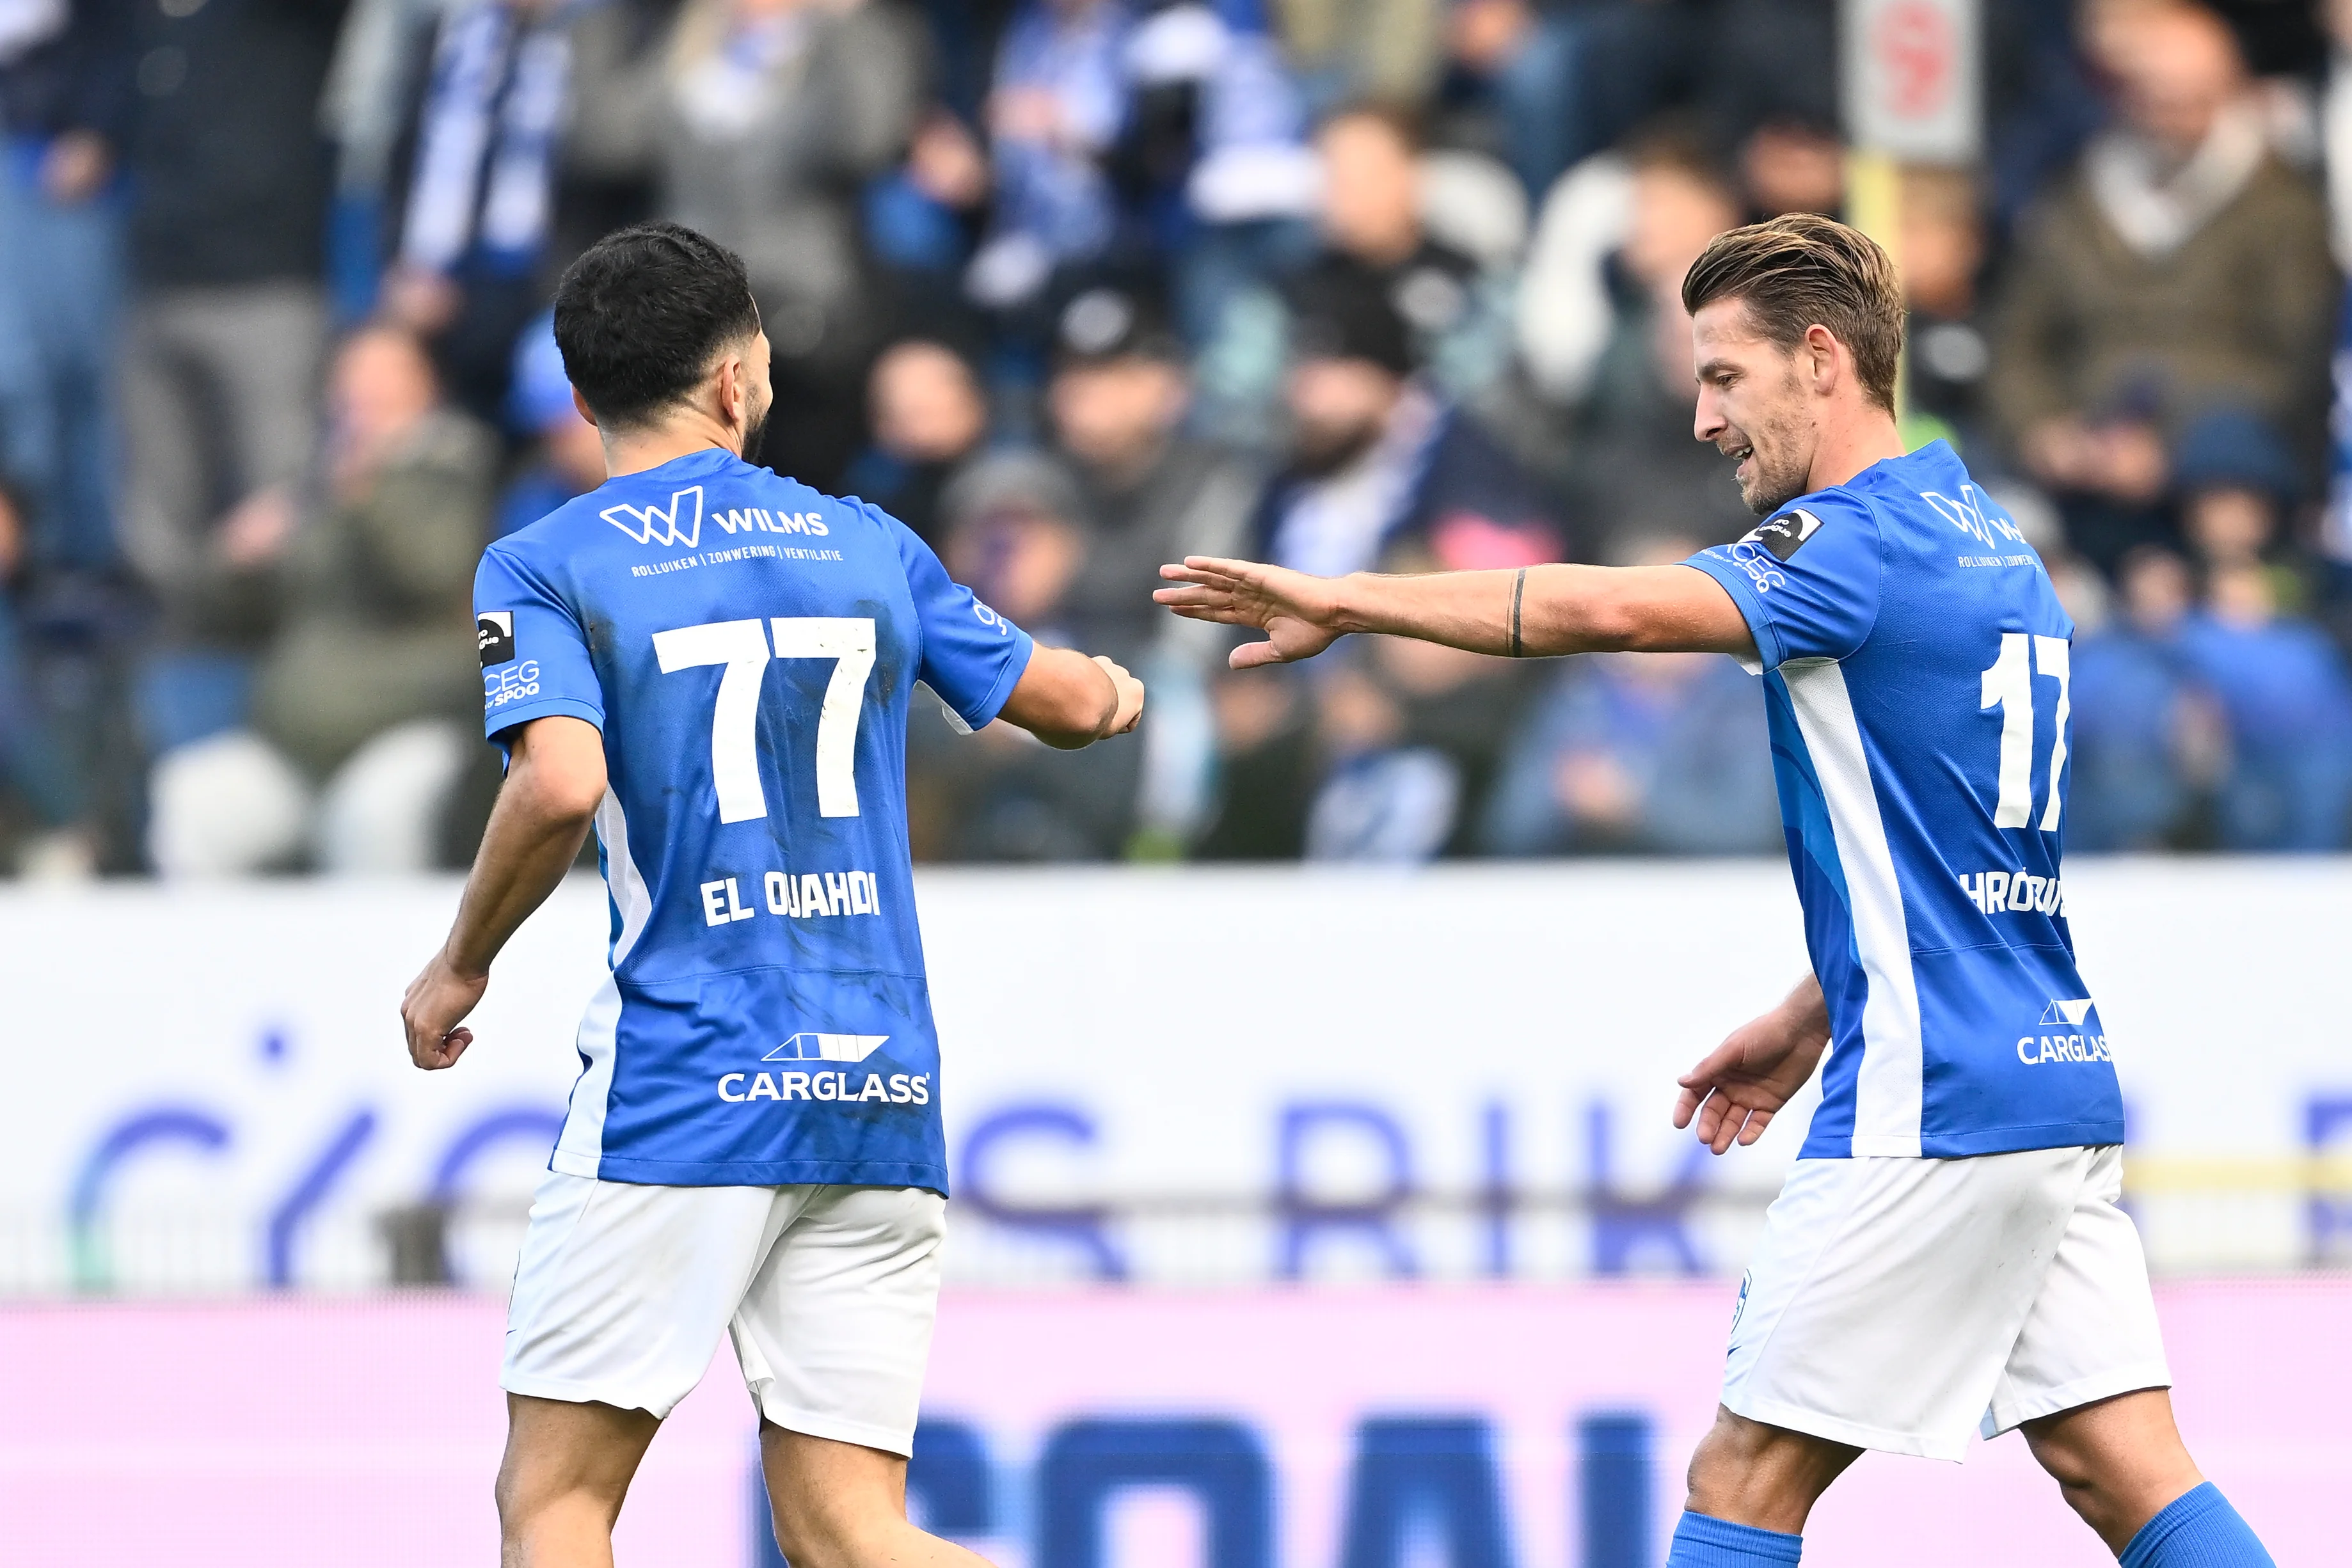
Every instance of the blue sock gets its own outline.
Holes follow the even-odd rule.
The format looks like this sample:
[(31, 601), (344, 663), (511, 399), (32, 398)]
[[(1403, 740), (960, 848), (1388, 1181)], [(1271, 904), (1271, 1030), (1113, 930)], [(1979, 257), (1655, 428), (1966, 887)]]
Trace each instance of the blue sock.
[(2210, 1482), (2196, 1487), (2165, 1507), (2137, 1531), (2122, 1554), (2119, 1568), (2274, 1568), (2273, 1561), (2247, 1523)]
[(1667, 1560), (1667, 1568), (1760, 1568), (1764, 1565), (1794, 1565), (1800, 1562), (1802, 1537), (1736, 1523), (1685, 1511), (1677, 1521)]

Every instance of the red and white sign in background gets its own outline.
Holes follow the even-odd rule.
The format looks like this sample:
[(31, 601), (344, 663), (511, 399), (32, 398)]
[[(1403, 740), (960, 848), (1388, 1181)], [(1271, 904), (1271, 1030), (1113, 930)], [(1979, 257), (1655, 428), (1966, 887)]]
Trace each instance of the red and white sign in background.
[(1844, 110), (1848, 141), (1857, 149), (1915, 162), (1947, 164), (1969, 163), (1979, 155), (1981, 138), (1980, 10), (1977, 0), (1845, 0), (1842, 11)]

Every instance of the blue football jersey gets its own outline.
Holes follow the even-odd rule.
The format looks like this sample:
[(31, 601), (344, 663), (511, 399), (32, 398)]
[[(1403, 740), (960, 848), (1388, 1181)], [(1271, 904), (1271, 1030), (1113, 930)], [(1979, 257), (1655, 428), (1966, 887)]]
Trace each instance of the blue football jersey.
[(1759, 650), (1784, 831), (1832, 1032), (1819, 1108), (1801, 1156), (1961, 1155), (2121, 1142), (2124, 1111), (2099, 1012), (2076, 971), (2060, 871), (2067, 775), (2071, 623), (2035, 551), (1939, 441), (1790, 504), (1743, 539), (1692, 557), (1739, 605)]
[(850, 1184), (947, 1188), (935, 1035), (913, 896), (903, 793), (906, 718), (919, 679), (971, 728), (992, 720), (1027, 665), (1032, 641), (950, 579), (931, 550), (897, 520), (861, 502), (831, 498), (712, 449), (611, 481), (488, 549), (475, 587), (488, 735), (547, 715), (575, 715), (602, 730), (610, 787), (594, 822), (611, 907), (610, 978), (589, 1006), (577, 1038), (583, 1065), (551, 1166), (569, 1174), (668, 1185)]

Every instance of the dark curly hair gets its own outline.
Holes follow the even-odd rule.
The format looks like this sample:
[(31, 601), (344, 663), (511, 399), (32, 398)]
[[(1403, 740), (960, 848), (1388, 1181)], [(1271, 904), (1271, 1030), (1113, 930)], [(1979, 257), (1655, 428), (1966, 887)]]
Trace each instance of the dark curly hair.
[(760, 317), (743, 261), (734, 253), (692, 229), (667, 221), (625, 227), (606, 236), (574, 261), (562, 276), (554, 300), (554, 331), (568, 379), (604, 426), (621, 429), (645, 424), (692, 390), (724, 350), (761, 331)]

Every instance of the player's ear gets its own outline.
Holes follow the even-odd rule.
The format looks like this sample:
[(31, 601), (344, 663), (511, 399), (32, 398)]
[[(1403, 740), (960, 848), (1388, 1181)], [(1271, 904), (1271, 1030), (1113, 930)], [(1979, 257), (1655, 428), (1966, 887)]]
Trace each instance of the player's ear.
[(719, 357), (715, 372), (717, 411), (722, 423), (730, 426), (747, 424), (750, 395), (744, 362), (740, 352), (729, 352)]
[(572, 391), (572, 400), (575, 410), (581, 418), (592, 427), (598, 427), (598, 420), (593, 411), (574, 387)]
[(1839, 371), (1841, 346), (1835, 337), (1825, 326), (1816, 323), (1807, 329), (1802, 345), (1810, 361), (1810, 370), (1815, 391), (1825, 394), (1832, 389)]

